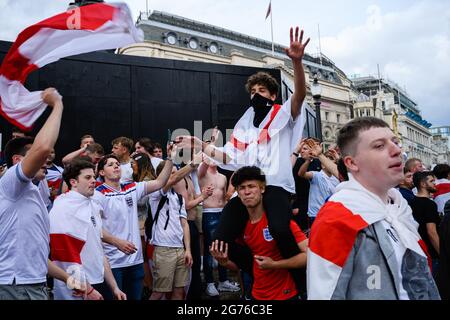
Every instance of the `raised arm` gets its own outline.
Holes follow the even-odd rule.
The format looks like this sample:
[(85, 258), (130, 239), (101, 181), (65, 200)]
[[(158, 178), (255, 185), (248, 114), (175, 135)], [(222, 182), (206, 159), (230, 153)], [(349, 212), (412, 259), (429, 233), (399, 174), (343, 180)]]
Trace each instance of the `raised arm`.
[(213, 187), (209, 186), (204, 188), (203, 188), (200, 195), (191, 200), (187, 200), (185, 197), (186, 209), (187, 210), (189, 210), (195, 207), (202, 202), (208, 198), (213, 194)]
[(313, 173), (311, 172), (307, 172), (308, 167), (312, 160), (310, 159), (312, 158), (306, 158), (304, 163), (301, 166), (298, 172), (298, 176), (308, 180), (311, 180), (313, 177)]
[(311, 152), (313, 156), (318, 158), (323, 166), (334, 176), (338, 179), (339, 179), (339, 173), (337, 168), (337, 164), (328, 158), (323, 154), (322, 149), (323, 148), (321, 144), (317, 144), (313, 147)]
[(302, 138), (304, 139), (301, 139), (295, 148), (292, 154), (291, 155), (291, 161), (292, 167), (294, 167), (296, 163), (303, 145), (306, 138)]
[(79, 156), (85, 152), (88, 145), (89, 144), (85, 144), (83, 147), (66, 155), (62, 160), (63, 166), (65, 166), (75, 158)]
[(211, 144), (202, 141), (198, 138), (194, 136), (178, 136), (175, 141), (179, 149), (191, 149), (196, 153), (201, 151), (209, 157), (221, 163), (226, 164), (230, 162), (231, 158), (225, 153), (221, 151), (217, 148)]
[(310, 40), (309, 37), (303, 44), (303, 31), (302, 29), (299, 37), (299, 29), (297, 26), (295, 29), (295, 38), (293, 28), (290, 29), (290, 47), (285, 50), (287, 55), (291, 58), (293, 64), (294, 74), (294, 84), (295, 90), (292, 96), (291, 101), (291, 113), (293, 118), (296, 119), (299, 114), (301, 109), (301, 105), (306, 96), (306, 89), (305, 76), (302, 61), (304, 54), (305, 49)]
[(51, 152), (57, 140), (59, 133), (63, 110), (63, 104), (61, 95), (53, 88), (49, 88), (42, 92), (42, 98), (44, 102), (54, 109), (37, 135), (32, 146), (22, 161), (22, 170), (26, 177), (33, 178), (39, 170), (46, 162), (48, 156)]
[[(170, 177), (166, 183), (163, 187), (163, 191), (166, 193), (169, 190), (182, 179), (198, 168), (198, 163), (201, 163), (202, 155), (201, 151), (195, 155), (194, 156), (193, 161), (190, 162), (185, 166), (172, 175)], [(179, 147), (174, 147), (173, 157), (174, 155), (175, 157), (176, 150)]]

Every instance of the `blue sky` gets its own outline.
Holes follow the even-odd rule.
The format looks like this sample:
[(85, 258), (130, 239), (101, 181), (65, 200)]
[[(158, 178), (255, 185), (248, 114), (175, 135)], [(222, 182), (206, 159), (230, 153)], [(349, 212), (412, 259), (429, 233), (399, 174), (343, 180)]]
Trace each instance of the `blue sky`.
[[(389, 78), (405, 88), (413, 100), (417, 102), (424, 118), (435, 125), (450, 125), (450, 0), (395, 0), (389, 1), (345, 0), (272, 0), (274, 41), (287, 46), (289, 39), (289, 26), (301, 25), (312, 39), (306, 51), (313, 54), (318, 52), (318, 36), (317, 25), (320, 24), (322, 52), (334, 61), (338, 67), (349, 76), (353, 74), (366, 75), (376, 75), (378, 62), (383, 77)], [(270, 20), (264, 20), (269, 0), (148, 0), (149, 9), (164, 11), (264, 39), (270, 40)], [(49, 16), (65, 9), (69, 1), (63, 0), (0, 0), (0, 40), (13, 41), (22, 29)], [(146, 0), (126, 0), (135, 16), (146, 8)]]

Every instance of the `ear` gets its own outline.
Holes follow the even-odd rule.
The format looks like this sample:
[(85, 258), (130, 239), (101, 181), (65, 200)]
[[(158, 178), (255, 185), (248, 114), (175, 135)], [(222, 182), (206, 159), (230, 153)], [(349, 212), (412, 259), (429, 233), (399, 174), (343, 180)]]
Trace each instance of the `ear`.
[(263, 182), (260, 187), (261, 189), (261, 193), (264, 194), (266, 187), (266, 186)]
[(12, 161), (13, 165), (14, 165), (18, 163), (22, 160), (23, 156), (19, 155), (13, 155), (12, 157)]
[(71, 188), (72, 190), (75, 186), (76, 189), (78, 181), (77, 180), (72, 178), (72, 179), (69, 180), (70, 186), (71, 184)]
[(345, 165), (350, 173), (353, 172), (358, 172), (359, 170), (359, 168), (357, 164), (356, 164), (354, 159), (350, 156), (345, 156), (343, 160)]
[(277, 97), (277, 95), (276, 94), (272, 94), (274, 95), (270, 95), (272, 96), (270, 97), (273, 102), (275, 102), (275, 101)]

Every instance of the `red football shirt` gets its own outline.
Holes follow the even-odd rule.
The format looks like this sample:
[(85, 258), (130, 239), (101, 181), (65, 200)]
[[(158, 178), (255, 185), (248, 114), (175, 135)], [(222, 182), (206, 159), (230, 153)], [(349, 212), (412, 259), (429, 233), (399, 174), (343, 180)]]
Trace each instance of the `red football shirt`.
[[(255, 260), (253, 265), (254, 281), (252, 292), (253, 297), (258, 300), (285, 300), (294, 297), (297, 293), (295, 283), (290, 273), (287, 269), (260, 269)], [(249, 220), (246, 226), (243, 239), (254, 255), (271, 257), (274, 261), (282, 260), (283, 258), (280, 253), (275, 240), (271, 236), (269, 231), (267, 218), (265, 212), (259, 222), (252, 224)], [(290, 226), (297, 243), (301, 242), (307, 239), (298, 225), (292, 220)]]

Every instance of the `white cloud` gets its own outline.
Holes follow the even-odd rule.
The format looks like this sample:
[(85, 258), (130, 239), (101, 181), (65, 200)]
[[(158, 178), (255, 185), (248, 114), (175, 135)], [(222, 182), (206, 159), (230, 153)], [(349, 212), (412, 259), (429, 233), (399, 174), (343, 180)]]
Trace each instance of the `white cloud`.
[[(319, 22), (322, 34), (322, 51), (335, 62), (337, 66), (349, 75), (356, 74), (364, 75), (377, 73), (377, 64), (380, 64), (382, 75), (387, 76), (407, 89), (411, 96), (423, 111), (423, 116), (429, 121), (436, 124), (450, 124), (450, 34), (450, 6), (448, 0), (398, 0), (394, 1), (382, 0), (375, 1), (369, 0), (339, 1), (333, 0), (303, 1), (279, 0), (272, 3), (275, 42), (287, 45), (289, 27), (298, 24), (304, 28), (306, 36), (312, 39), (306, 51), (314, 54), (318, 51), (317, 26)], [(149, 9), (164, 11), (239, 32), (270, 41), (270, 21), (264, 20), (269, 0), (149, 0)], [(20, 31), (30, 25), (66, 9), (70, 0), (0, 0), (0, 40), (14, 41)], [(125, 0), (136, 19), (139, 11), (144, 11), (147, 3), (143, 0)], [(112, 2), (118, 0), (106, 0)]]
[(354, 74), (365, 75), (369, 74), (376, 75), (377, 71), (377, 64), (380, 64), (382, 76), (387, 77), (405, 87), (412, 98), (416, 101), (423, 112), (423, 116), (429, 121), (436, 124), (450, 124), (450, 66), (450, 47), (449, 32), (450, 8), (447, 3), (435, 2), (431, 6), (426, 0), (415, 4), (403, 11), (383, 13), (380, 7), (374, 5), (367, 8), (367, 18), (365, 24), (344, 29), (333, 36), (322, 38), (322, 48), (324, 53), (349, 75)]

